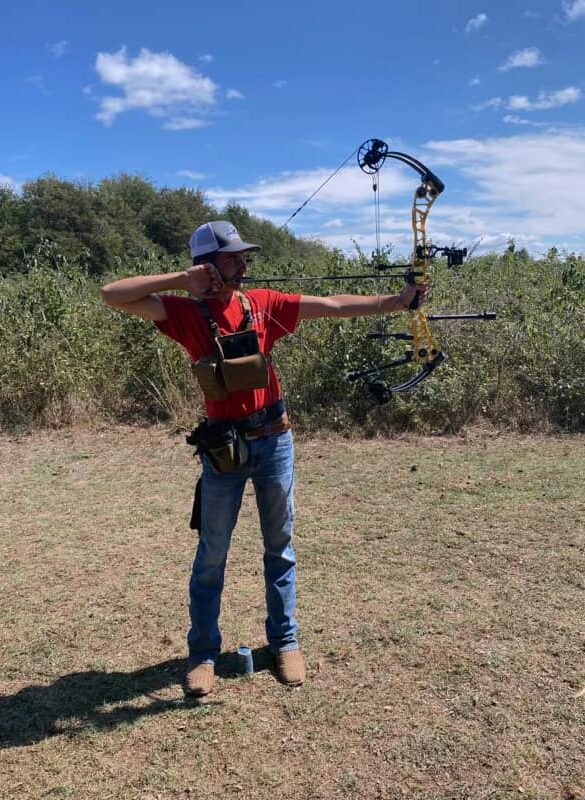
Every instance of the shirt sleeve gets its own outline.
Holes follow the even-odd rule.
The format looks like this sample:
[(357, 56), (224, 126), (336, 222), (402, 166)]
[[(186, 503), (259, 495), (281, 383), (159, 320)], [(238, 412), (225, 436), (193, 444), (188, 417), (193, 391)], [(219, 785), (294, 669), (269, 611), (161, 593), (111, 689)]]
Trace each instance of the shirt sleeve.
[(193, 300), (187, 297), (172, 295), (158, 295), (164, 306), (166, 315), (166, 319), (161, 321), (154, 321), (161, 332), (183, 345), (188, 340), (190, 331), (196, 312), (193, 306)]
[(188, 297), (169, 295), (160, 295), (165, 309), (166, 319), (155, 323), (161, 332), (176, 341), (184, 347), (193, 361), (197, 360), (209, 354), (213, 348), (213, 341), (211, 333), (205, 320), (200, 312), (196, 301)]

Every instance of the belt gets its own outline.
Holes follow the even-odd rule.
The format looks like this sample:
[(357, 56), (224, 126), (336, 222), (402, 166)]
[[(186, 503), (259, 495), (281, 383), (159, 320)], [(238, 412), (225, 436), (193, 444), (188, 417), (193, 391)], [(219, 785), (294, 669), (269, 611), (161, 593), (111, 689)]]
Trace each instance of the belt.
[(246, 439), (250, 440), (253, 439), (261, 438), (291, 430), (292, 426), (285, 413), (279, 420), (265, 425), (260, 428), (253, 429), (244, 434)]
[[(284, 401), (281, 399), (270, 405), (257, 411), (250, 415), (233, 421), (232, 424), (239, 432), (249, 438), (258, 438), (276, 433), (283, 432), (290, 429), (291, 425), (287, 416)], [(211, 425), (220, 421), (220, 420), (210, 419), (208, 421)], [(221, 420), (223, 422), (227, 420)]]

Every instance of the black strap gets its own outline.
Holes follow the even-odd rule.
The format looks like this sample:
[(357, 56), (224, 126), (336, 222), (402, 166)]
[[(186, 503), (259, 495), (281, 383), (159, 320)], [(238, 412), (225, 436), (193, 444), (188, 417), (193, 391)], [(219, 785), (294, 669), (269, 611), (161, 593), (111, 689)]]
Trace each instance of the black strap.
[[(241, 305), (244, 317), (243, 322), (236, 332), (253, 329), (251, 310), (251, 305), (248, 297), (243, 292), (236, 292)], [(214, 321), (207, 303), (205, 300), (196, 300), (212, 333), (214, 340), (218, 338), (221, 334), (218, 324)]]
[(201, 520), (202, 516), (201, 512), (202, 496), (202, 480), (200, 476), (196, 483), (194, 495), (194, 498), (190, 522), (190, 528), (199, 532), (201, 531)]

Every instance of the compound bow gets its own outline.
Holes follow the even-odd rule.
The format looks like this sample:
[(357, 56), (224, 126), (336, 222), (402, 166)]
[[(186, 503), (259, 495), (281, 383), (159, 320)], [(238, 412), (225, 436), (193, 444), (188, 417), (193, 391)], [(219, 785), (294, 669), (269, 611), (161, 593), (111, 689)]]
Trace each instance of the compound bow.
[[(410, 264), (386, 264), (379, 258), (380, 263), (376, 263), (377, 274), (319, 276), (292, 276), (256, 279), (244, 278), (244, 283), (326, 280), (342, 280), (364, 278), (404, 278), (412, 285), (428, 283), (430, 279), (430, 262), (438, 255), (446, 257), (448, 266), (460, 266), (467, 255), (467, 250), (453, 247), (439, 247), (426, 242), (426, 220), (435, 201), (445, 188), (444, 183), (424, 164), (409, 154), (389, 150), (387, 142), (373, 138), (362, 143), (287, 220), (283, 228), (356, 153), (359, 167), (373, 178), (373, 188), (377, 202), (379, 196), (377, 175), (387, 159), (395, 159), (414, 169), (420, 176), (421, 182), (414, 192), (411, 216), (414, 241)], [(392, 339), (412, 342), (411, 348), (401, 357), (382, 365), (364, 368), (347, 373), (345, 377), (351, 382), (367, 377), (369, 391), (375, 401), (381, 404), (389, 401), (392, 395), (412, 389), (428, 377), (449, 356), (439, 346), (430, 329), (429, 322), (443, 320), (492, 320), (496, 318), (496, 313), (487, 311), (475, 313), (426, 315), (419, 306), (418, 292), (409, 307), (409, 331), (405, 333), (374, 332), (366, 335), (372, 339)], [(403, 382), (393, 386), (387, 385), (382, 376), (382, 372), (414, 362), (422, 365), (419, 371)], [(376, 202), (376, 220), (377, 254), (380, 257), (379, 232), (379, 206)], [(398, 269), (403, 272), (389, 272)]]
[[(369, 333), (368, 338), (377, 339), (410, 341), (412, 345), (403, 356), (383, 365), (356, 370), (347, 374), (345, 379), (352, 381), (369, 377), (368, 387), (374, 399), (379, 403), (385, 403), (395, 394), (412, 389), (428, 377), (449, 356), (439, 346), (430, 329), (429, 322), (437, 320), (493, 320), (497, 315), (493, 312), (486, 312), (458, 314), (437, 314), (427, 316), (419, 306), (418, 292), (409, 307), (409, 333)], [(412, 257), (406, 271), (406, 281), (414, 286), (430, 281), (429, 264), (439, 254), (446, 257), (448, 266), (460, 266), (467, 254), (467, 250), (450, 247), (440, 247), (427, 243), (426, 232), (426, 220), (435, 201), (445, 188), (444, 183), (424, 164), (412, 156), (396, 151), (390, 151), (387, 143), (379, 139), (369, 139), (360, 146), (357, 157), (359, 166), (364, 172), (373, 176), (377, 174), (387, 159), (395, 159), (413, 168), (420, 176), (421, 182), (414, 192), (412, 208), (412, 227), (414, 239)], [(417, 361), (422, 367), (418, 372), (402, 383), (390, 387), (383, 379), (381, 372)], [(377, 181), (373, 179), (373, 189), (377, 192)], [(381, 264), (380, 269), (391, 267)], [(377, 217), (377, 232), (380, 224)]]

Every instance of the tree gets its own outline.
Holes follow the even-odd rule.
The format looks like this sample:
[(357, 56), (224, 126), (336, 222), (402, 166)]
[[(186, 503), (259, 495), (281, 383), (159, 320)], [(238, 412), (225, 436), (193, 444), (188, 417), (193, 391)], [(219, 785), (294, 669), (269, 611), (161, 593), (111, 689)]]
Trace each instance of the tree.
[(206, 201), (202, 191), (183, 188), (176, 189), (162, 188), (145, 211), (143, 216), (146, 233), (151, 240), (172, 255), (182, 255), (188, 253), (188, 239), (197, 226), (218, 217), (218, 211)]
[(93, 256), (99, 258), (101, 249), (99, 238), (100, 230), (98, 216), (96, 212), (96, 189), (90, 184), (80, 184), (61, 180), (54, 176), (50, 175), (25, 184), (23, 188), (22, 199), (27, 209), (27, 226), (23, 244), (30, 253), (40, 241), (47, 240), (56, 243), (61, 254), (69, 259), (77, 259), (88, 249)]
[(21, 198), (10, 188), (6, 186), (0, 186), (0, 275), (19, 270), (22, 264), (23, 246), (23, 236), (25, 225), (26, 208)]

